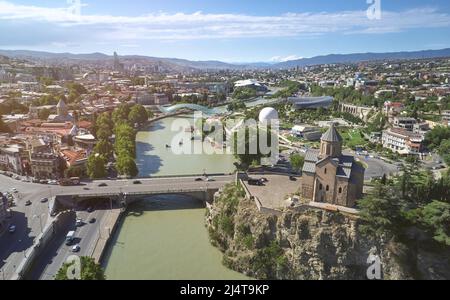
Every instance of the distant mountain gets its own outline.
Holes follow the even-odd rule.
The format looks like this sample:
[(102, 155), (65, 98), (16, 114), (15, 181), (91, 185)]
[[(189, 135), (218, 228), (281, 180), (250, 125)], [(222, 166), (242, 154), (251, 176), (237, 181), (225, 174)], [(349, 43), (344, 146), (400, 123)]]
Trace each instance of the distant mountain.
[[(100, 61), (100, 62), (113, 59), (113, 55), (108, 55), (101, 53), (82, 54), (62, 53), (53, 53), (40, 51), (20, 50), (0, 50), (0, 54), (8, 57), (32, 60), (41, 60), (57, 62), (93, 61)], [(240, 69), (245, 67), (218, 61), (192, 61), (183, 59), (171, 58), (162, 58), (138, 55), (127, 55), (123, 56), (119, 56), (119, 59), (125, 62), (131, 62), (166, 64), (166, 67), (193, 69)]]
[(109, 59), (110, 56), (100, 53), (83, 54), (61, 53), (53, 53), (40, 51), (20, 50), (0, 50), (0, 55), (2, 55), (14, 58), (27, 59), (60, 59), (83, 60), (100, 60)]
[(289, 61), (284, 62), (273, 65), (273, 68), (285, 69), (299, 66), (300, 67), (314, 65), (340, 63), (354, 63), (366, 61), (391, 60), (404, 59), (416, 59), (429, 58), (450, 57), (450, 48), (437, 50), (430, 50), (407, 52), (378, 53), (367, 53), (345, 54), (334, 54), (328, 55)]
[[(281, 69), (314, 65), (340, 63), (354, 63), (366, 61), (409, 59), (436, 58), (441, 57), (450, 57), (450, 48), (439, 50), (429, 50), (409, 52), (375, 53), (335, 54), (306, 58), (278, 63), (261, 62), (249, 63), (227, 63), (219, 61), (193, 61), (184, 59), (172, 58), (162, 58), (138, 55), (131, 55), (119, 56), (122, 62), (129, 63), (155, 64), (177, 71), (184, 70), (209, 69), (213, 70), (226, 69), (270, 69), (268, 68)], [(8, 57), (31, 60), (41, 60), (54, 63), (64, 63), (89, 62), (96, 61), (102, 63), (111, 62), (114, 56), (101, 53), (80, 54), (64, 53), (53, 53), (40, 51), (18, 50), (0, 50), (0, 54)]]

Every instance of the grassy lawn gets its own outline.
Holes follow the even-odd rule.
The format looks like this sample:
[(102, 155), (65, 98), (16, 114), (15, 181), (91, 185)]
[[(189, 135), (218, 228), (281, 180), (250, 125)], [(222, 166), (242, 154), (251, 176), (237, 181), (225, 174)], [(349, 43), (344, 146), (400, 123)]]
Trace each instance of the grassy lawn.
[(358, 129), (347, 129), (345, 130), (341, 130), (341, 134), (344, 140), (344, 145), (349, 148), (353, 149), (357, 146), (363, 146), (367, 143), (363, 136), (361, 131)]

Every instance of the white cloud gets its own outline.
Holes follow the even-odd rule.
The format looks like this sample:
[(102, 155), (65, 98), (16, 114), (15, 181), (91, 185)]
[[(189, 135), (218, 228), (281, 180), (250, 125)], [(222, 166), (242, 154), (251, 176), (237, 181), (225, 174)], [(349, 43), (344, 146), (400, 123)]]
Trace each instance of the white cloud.
[(303, 57), (295, 55), (290, 55), (286, 56), (276, 56), (272, 57), (269, 61), (274, 62), (284, 62), (289, 61), (302, 59)]
[(54, 8), (26, 5), (20, 5), (7, 1), (0, 0), (0, 30), (3, 22), (12, 23), (19, 20), (21, 24), (37, 22), (51, 24), (61, 28), (69, 28), (83, 32), (88, 32), (90, 36), (109, 41), (123, 41), (127, 44), (132, 44), (140, 40), (177, 40), (200, 39), (220, 39), (270, 37), (296, 37), (327, 34), (328, 33), (357, 34), (375, 34), (404, 31), (419, 28), (438, 28), (450, 26), (450, 15), (431, 8), (420, 8), (398, 12), (383, 11), (382, 20), (369, 20), (365, 11), (352, 11), (313, 13), (291, 13), (275, 16), (256, 16), (240, 14), (213, 14), (198, 12), (190, 14), (180, 13), (169, 14), (165, 13), (152, 13), (139, 16), (86, 15), (82, 12), (79, 16), (71, 13), (67, 7)]

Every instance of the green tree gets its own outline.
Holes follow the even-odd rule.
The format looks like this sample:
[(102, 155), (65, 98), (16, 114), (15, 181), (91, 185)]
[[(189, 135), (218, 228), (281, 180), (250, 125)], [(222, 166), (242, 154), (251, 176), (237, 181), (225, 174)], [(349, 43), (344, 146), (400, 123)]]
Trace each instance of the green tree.
[(143, 124), (148, 120), (148, 113), (144, 106), (137, 104), (132, 107), (128, 116), (128, 119), (133, 125), (136, 124), (142, 125)]
[[(80, 257), (81, 263), (81, 270), (80, 274), (81, 280), (105, 280), (106, 278), (104, 271), (100, 265), (96, 263), (93, 258), (83, 256)], [(75, 262), (71, 263), (64, 263), (62, 267), (59, 270), (55, 277), (56, 280), (69, 280), (67, 273), (69, 269)]]
[(446, 139), (441, 142), (441, 143), (438, 150), (439, 153), (442, 157), (447, 165), (450, 165), (450, 139)]
[(432, 150), (437, 148), (440, 147), (442, 141), (450, 139), (450, 127), (442, 126), (436, 126), (430, 131), (426, 134), (424, 142), (428, 147), (428, 148)]
[(125, 123), (129, 123), (128, 117), (130, 112), (130, 105), (124, 103), (120, 105), (114, 110), (114, 111), (112, 115), (112, 119), (115, 125), (116, 124)]
[(290, 162), (293, 170), (297, 172), (301, 170), (303, 168), (304, 162), (304, 157), (299, 154), (294, 154), (290, 156)]
[(107, 173), (106, 167), (105, 166), (107, 162), (107, 160), (101, 155), (97, 153), (94, 153), (89, 156), (87, 163), (87, 175), (92, 179), (98, 179), (106, 177)]
[(116, 163), (116, 167), (119, 174), (122, 175), (134, 177), (138, 175), (139, 172), (134, 159), (131, 156), (123, 154), (120, 154), (117, 159)]
[(104, 157), (109, 158), (113, 155), (113, 145), (107, 140), (99, 140), (97, 144), (95, 145), (94, 150), (95, 153), (98, 153)]
[(285, 255), (283, 250), (280, 245), (277, 241), (272, 241), (268, 246), (258, 250), (256, 254), (253, 258), (252, 265), (255, 271), (260, 279), (271, 279), (276, 278), (276, 274), (279, 270), (283, 270), (287, 265), (287, 259)]
[(125, 123), (121, 123), (115, 127), (115, 134), (116, 136), (114, 148), (117, 155), (128, 155), (135, 158), (135, 132), (133, 128), (129, 125)]
[(386, 233), (396, 233), (401, 222), (400, 207), (399, 199), (393, 195), (389, 188), (378, 183), (374, 188), (374, 192), (371, 194), (358, 201), (358, 206), (360, 210), (360, 217), (363, 222), (359, 227), (360, 231), (365, 235), (380, 236)]
[(420, 214), (421, 215), (420, 220), (431, 232), (434, 240), (447, 246), (450, 246), (450, 204), (448, 203), (437, 201), (433, 201), (425, 206), (422, 210)]

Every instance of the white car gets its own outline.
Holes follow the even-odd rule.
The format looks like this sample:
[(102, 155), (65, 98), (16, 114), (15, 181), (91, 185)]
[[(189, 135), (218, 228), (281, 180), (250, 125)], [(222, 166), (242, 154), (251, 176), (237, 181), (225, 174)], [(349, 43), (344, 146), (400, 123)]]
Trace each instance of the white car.
[(76, 226), (79, 227), (83, 225), (83, 223), (82, 219), (77, 219), (76, 222)]
[(13, 193), (17, 193), (18, 192), (16, 188), (11, 188), (11, 190)]
[(74, 245), (72, 248), (72, 252), (79, 252), (80, 250), (80, 245), (78, 244)]

